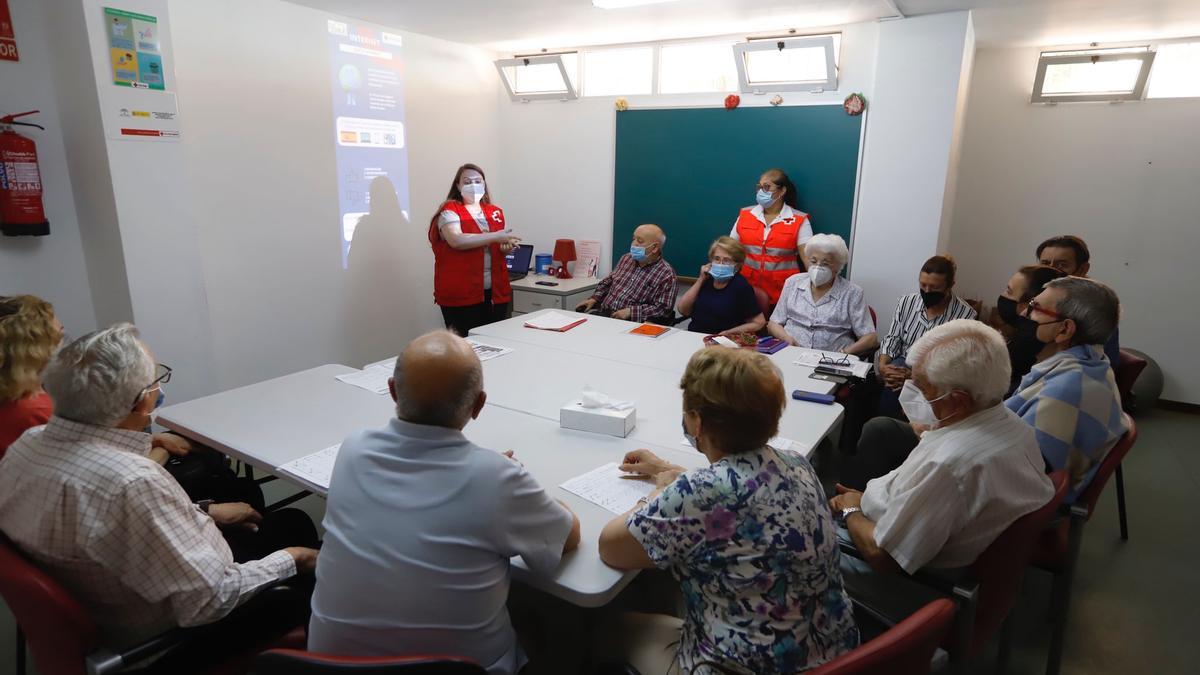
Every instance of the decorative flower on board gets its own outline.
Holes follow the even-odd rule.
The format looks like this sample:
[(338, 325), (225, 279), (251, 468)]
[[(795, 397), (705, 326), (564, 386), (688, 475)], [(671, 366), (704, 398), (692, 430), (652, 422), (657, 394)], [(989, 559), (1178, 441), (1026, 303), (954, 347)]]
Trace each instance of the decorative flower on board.
[(770, 99), (770, 104), (773, 106), (779, 106), (783, 101), (782, 95), (777, 94)]
[(725, 108), (731, 110), (739, 106), (741, 101), (740, 96), (733, 94), (729, 94), (724, 100), (724, 104)]
[(851, 93), (845, 100), (843, 105), (847, 114), (851, 116), (857, 116), (862, 114), (865, 110), (867, 105), (865, 99), (861, 93)]
[(620, 97), (615, 100), (614, 104), (617, 111), (624, 111), (628, 110), (629, 104), (627, 99), (623, 97)]

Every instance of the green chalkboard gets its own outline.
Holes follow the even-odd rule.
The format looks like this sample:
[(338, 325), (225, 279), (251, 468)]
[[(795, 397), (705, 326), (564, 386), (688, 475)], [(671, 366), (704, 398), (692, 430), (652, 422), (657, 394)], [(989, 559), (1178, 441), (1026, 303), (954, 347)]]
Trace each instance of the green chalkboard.
[(668, 237), (665, 256), (680, 276), (695, 276), (706, 261), (708, 248), (713, 239), (729, 232), (741, 208), (753, 205), (758, 177), (768, 168), (781, 167), (796, 184), (800, 209), (810, 214), (814, 232), (840, 234), (849, 244), (861, 131), (861, 117), (849, 117), (840, 105), (811, 106), (640, 110), (617, 112), (613, 237), (613, 265), (626, 251), (636, 225), (653, 222), (663, 227)]

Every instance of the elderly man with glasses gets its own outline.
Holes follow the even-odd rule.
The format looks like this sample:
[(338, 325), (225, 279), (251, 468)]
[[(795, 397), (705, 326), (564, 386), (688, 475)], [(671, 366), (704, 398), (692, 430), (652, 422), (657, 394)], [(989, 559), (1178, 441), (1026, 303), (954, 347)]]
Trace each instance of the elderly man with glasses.
[[(45, 370), (42, 385), (54, 402), (54, 413), (47, 424), (25, 431), (0, 461), (0, 530), (42, 570), (66, 587), (97, 623), (105, 646), (119, 651), (174, 627), (220, 623), (212, 633), (223, 649), (233, 649), (278, 634), (306, 620), (306, 602), (289, 602), (288, 610), (251, 615), (237, 609), (266, 587), (299, 574), (312, 574), (318, 552), (313, 548), (293, 547), (275, 551), (258, 560), (238, 563), (220, 528), (256, 529), (262, 517), (244, 504), (212, 505), (206, 510), (192, 502), (177, 482), (149, 456), (152, 435), (146, 433), (162, 382), (169, 380), (170, 368), (159, 367), (131, 324), (120, 324), (85, 336), (60, 349)], [(209, 646), (201, 652), (160, 664), (162, 673), (211, 658), (223, 651)]]
[(1120, 309), (1117, 294), (1105, 284), (1081, 277), (1065, 277), (1048, 282), (1043, 291), (1030, 302), (1014, 339), (1037, 356), (1037, 361), (1005, 405), (1033, 427), (1044, 459), (1053, 470), (1067, 469), (1071, 478), (1071, 489), (1066, 499), (1071, 502), (1086, 488), (1099, 464), (1129, 427), (1121, 406), (1120, 394), (1103, 347), (1117, 327)]

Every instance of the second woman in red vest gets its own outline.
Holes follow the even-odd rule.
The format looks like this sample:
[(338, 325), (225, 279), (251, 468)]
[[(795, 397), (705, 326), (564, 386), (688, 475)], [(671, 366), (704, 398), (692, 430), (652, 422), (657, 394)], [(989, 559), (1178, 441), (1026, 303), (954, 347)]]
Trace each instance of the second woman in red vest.
[(770, 169), (760, 176), (757, 184), (756, 205), (742, 209), (730, 235), (746, 248), (747, 256), (741, 272), (752, 285), (766, 292), (772, 307), (777, 303), (784, 284), (788, 277), (801, 271), (798, 259), (802, 254), (803, 245), (813, 236), (809, 215), (798, 209), (796, 188), (788, 176), (780, 169)]
[(509, 318), (511, 314), (511, 292), (505, 256), (521, 239), (511, 234), (501, 209), (492, 204), (482, 169), (473, 164), (465, 164), (458, 169), (445, 201), (431, 221), (428, 235), (435, 257), (434, 280), (434, 299), (441, 309), (446, 327), (465, 337), (472, 328)]

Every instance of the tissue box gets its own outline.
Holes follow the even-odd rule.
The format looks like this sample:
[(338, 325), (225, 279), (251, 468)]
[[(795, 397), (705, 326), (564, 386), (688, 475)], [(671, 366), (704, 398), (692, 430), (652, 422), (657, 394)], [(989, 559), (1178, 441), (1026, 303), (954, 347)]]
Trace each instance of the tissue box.
[(560, 408), (560, 427), (597, 433), (601, 433), (625, 438), (633, 429), (636, 423), (636, 410), (633, 406), (624, 410), (615, 410), (608, 408), (584, 408), (581, 401), (577, 399), (569, 402)]

